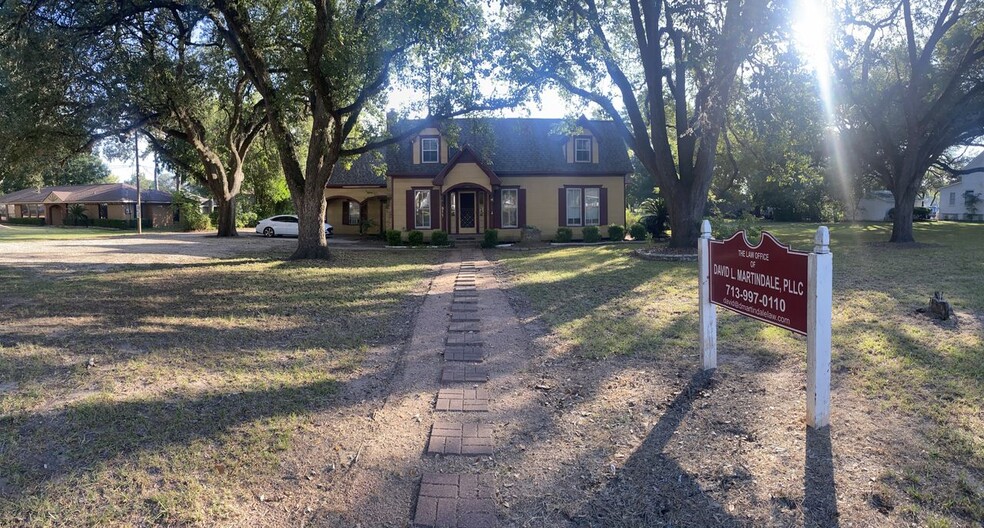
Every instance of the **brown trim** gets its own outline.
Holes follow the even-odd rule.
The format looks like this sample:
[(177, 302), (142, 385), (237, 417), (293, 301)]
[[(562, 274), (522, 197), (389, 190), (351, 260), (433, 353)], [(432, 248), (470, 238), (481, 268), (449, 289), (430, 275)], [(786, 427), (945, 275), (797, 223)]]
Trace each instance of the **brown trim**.
[(566, 184), (565, 183), (564, 188), (603, 188), (604, 186), (605, 185), (598, 184), (582, 185), (570, 184)]
[(327, 189), (340, 189), (349, 188), (353, 189), (370, 188), (386, 188), (387, 186), (386, 184), (372, 185), (368, 184), (362, 185), (332, 185), (330, 184), (325, 187)]
[(369, 197), (363, 200), (360, 200), (352, 196), (344, 195), (337, 195), (337, 196), (326, 197), (326, 202), (337, 200), (347, 200), (357, 202), (361, 204), (366, 202), (371, 199), (377, 198), (381, 199), (385, 196), (377, 196)]
[[(442, 141), (440, 135), (418, 135), (418, 145), (421, 165), (435, 165), (440, 164), (441, 156), (441, 149)], [(424, 139), (436, 139), (438, 144), (437, 147), (437, 160), (433, 162), (424, 162), (424, 152), (422, 147)]]
[(489, 193), (491, 189), (483, 187), (481, 185), (470, 182), (463, 182), (447, 188), (442, 188), (444, 193), (449, 193), (449, 192), (466, 190), (475, 191), (481, 190)]

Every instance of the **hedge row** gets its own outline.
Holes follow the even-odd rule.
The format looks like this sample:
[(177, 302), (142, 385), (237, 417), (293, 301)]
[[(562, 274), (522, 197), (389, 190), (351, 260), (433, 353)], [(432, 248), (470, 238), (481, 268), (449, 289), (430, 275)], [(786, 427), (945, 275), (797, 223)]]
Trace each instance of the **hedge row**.
[(45, 219), (41, 218), (9, 218), (3, 222), (16, 225), (24, 225), (41, 226), (45, 225)]

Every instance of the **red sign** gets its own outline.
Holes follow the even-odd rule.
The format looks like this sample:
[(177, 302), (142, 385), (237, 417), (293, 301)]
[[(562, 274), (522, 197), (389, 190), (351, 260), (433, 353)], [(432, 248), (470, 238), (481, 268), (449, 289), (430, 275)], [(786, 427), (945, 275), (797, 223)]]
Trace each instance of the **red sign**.
[(723, 241), (711, 240), (709, 244), (710, 276), (710, 302), (750, 317), (805, 335), (807, 331), (808, 254), (791, 250), (767, 232), (763, 232), (761, 240), (756, 246), (749, 245), (742, 230)]

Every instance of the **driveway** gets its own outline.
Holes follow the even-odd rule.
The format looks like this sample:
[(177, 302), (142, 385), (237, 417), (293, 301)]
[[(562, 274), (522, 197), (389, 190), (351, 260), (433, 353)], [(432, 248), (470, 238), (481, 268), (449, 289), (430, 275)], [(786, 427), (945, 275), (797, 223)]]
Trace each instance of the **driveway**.
[[(219, 238), (210, 233), (154, 233), (150, 234), (84, 239), (14, 241), (0, 244), (0, 265), (4, 265), (50, 271), (71, 271), (77, 269), (105, 269), (121, 265), (193, 263), (215, 258), (228, 258), (241, 256), (256, 257), (287, 257), (296, 247), (296, 238), (266, 238), (250, 233), (244, 233), (234, 238)], [(333, 238), (329, 240), (329, 247), (357, 248), (362, 246), (358, 240)]]

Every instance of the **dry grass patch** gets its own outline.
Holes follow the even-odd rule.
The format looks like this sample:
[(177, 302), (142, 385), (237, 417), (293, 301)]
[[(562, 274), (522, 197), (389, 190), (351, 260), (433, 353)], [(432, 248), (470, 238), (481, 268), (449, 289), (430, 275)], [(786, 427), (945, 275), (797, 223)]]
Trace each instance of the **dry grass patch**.
[(392, 253), (336, 250), (328, 265), (245, 258), (207, 261), (190, 265), (131, 265), (106, 273), (79, 272), (54, 279), (18, 268), (0, 267), (4, 309), (0, 313), (0, 474), (0, 526), (210, 525), (242, 522), (262, 490), (276, 488), (274, 477), (288, 452), (304, 448), (295, 443), (317, 437), (309, 434), (321, 412), (338, 407), (336, 395), (345, 384), (359, 382), (360, 366), (369, 353), (399, 344), (409, 334), (409, 322), (422, 280), (440, 256), (428, 252)]

